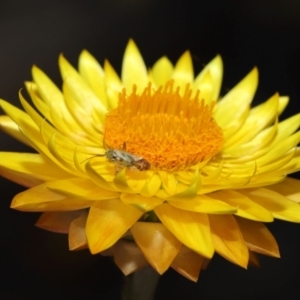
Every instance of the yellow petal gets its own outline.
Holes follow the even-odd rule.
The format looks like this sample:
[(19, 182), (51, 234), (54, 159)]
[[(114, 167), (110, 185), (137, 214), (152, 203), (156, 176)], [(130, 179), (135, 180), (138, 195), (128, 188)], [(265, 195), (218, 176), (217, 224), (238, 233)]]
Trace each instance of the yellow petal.
[(189, 51), (186, 51), (179, 59), (176, 64), (173, 71), (172, 78), (175, 82), (175, 86), (179, 86), (181, 94), (183, 94), (185, 90), (186, 84), (191, 83), (193, 82), (194, 76), (192, 60), (191, 56)]
[(86, 234), (85, 230), (88, 213), (89, 212), (85, 211), (81, 214), (81, 216), (73, 220), (70, 225), (69, 230), (69, 249), (72, 250), (80, 250), (86, 248), (87, 248), (87, 241)]
[(251, 251), (270, 256), (276, 257), (280, 257), (278, 246), (276, 240), (264, 224), (259, 222), (256, 222), (242, 218), (237, 217), (236, 220), (238, 224), (243, 236), (247, 246)]
[(163, 85), (169, 80), (170, 80), (172, 72), (173, 72), (173, 66), (172, 64), (167, 57), (162, 57), (155, 63), (152, 69), (152, 73), (154, 81), (154, 82), (158, 88), (159, 87)]
[(117, 73), (116, 72), (107, 60), (106, 60), (104, 64), (105, 79), (106, 91), (108, 99), (108, 104), (109, 108), (114, 109), (118, 106), (118, 100), (119, 100), (118, 96), (121, 91), (122, 91), (123, 85)]
[(199, 254), (209, 258), (211, 258), (214, 252), (210, 231), (208, 218), (206, 214), (191, 212), (178, 209), (168, 204), (162, 204), (154, 209), (154, 210), (158, 217), (165, 226), (184, 244)]
[(268, 190), (271, 190), (278, 193), (295, 202), (300, 203), (300, 180), (288, 177), (285, 180), (280, 182), (273, 185), (267, 186)]
[(78, 67), (80, 74), (97, 96), (103, 104), (107, 107), (107, 98), (105, 89), (105, 85), (104, 72), (101, 66), (98, 62), (88, 51), (84, 50), (83, 50), (79, 58), (79, 65)]
[(201, 269), (203, 263), (205, 259), (204, 257), (198, 254), (186, 247), (183, 244), (171, 265), (172, 268), (180, 274), (190, 280), (197, 282)]
[(97, 201), (91, 206), (89, 215), (87, 220), (86, 231), (89, 246), (91, 253), (95, 254), (105, 250), (110, 247), (119, 240), (126, 231), (142, 216), (143, 213), (144, 212), (130, 205), (125, 204), (119, 200), (108, 200), (106, 201)]
[(44, 212), (40, 217), (36, 223), (35, 225), (38, 227), (46, 230), (55, 232), (60, 233), (69, 233), (69, 228), (72, 221), (77, 218), (82, 214), (82, 211), (78, 210), (77, 211), (63, 212)]
[(169, 203), (173, 206), (184, 210), (198, 212), (203, 213), (220, 214), (224, 214), (228, 213), (232, 214), (237, 212), (237, 206), (231, 206), (226, 203), (209, 197), (205, 195), (199, 195), (193, 199), (189, 199), (187, 200), (185, 199), (181, 201), (179, 200), (168, 200), (168, 204)]
[(268, 222), (272, 222), (273, 218), (272, 214), (266, 209), (262, 206), (257, 204), (257, 203), (252, 201), (248, 198), (236, 191), (228, 190), (223, 190), (221, 191), (217, 191), (211, 194), (210, 196), (215, 199), (223, 201), (234, 207), (238, 207), (238, 211), (237, 211), (236, 215), (246, 218), (258, 221)]
[(8, 134), (14, 138), (31, 147), (31, 145), (27, 139), (20, 131), (19, 127), (9, 116), (3, 115), (1, 116), (0, 117), (0, 126), (1, 130)]
[(66, 197), (63, 195), (53, 192), (46, 187), (44, 183), (40, 185), (32, 188), (18, 194), (14, 197), (11, 204), (11, 208), (23, 211), (36, 211), (34, 212), (43, 211), (69, 211), (81, 209), (89, 207), (94, 201), (83, 200), (85, 199)]
[(146, 211), (150, 211), (154, 209), (157, 206), (163, 203), (164, 201), (165, 200), (155, 197), (146, 197), (141, 195), (135, 194), (128, 194), (124, 193), (122, 194), (121, 195), (121, 201), (125, 203), (125, 204), (129, 204), (133, 205), (142, 210), (146, 212)]
[(226, 259), (242, 267), (247, 268), (248, 262), (248, 250), (245, 243), (237, 223), (232, 215), (209, 215), (209, 219), (212, 237), (213, 244), (216, 252), (218, 253)]
[(205, 82), (204, 77), (206, 77), (208, 73), (212, 82), (211, 84), (213, 89), (211, 97), (212, 102), (213, 101), (217, 101), (219, 97), (222, 82), (223, 70), (223, 63), (220, 55), (218, 55), (212, 60), (211, 60), (199, 74), (195, 79), (194, 86), (195, 88), (200, 90), (200, 93), (202, 93), (202, 84)]
[(50, 181), (60, 179), (69, 178), (70, 174), (64, 171), (54, 164), (49, 160), (45, 157), (38, 154), (28, 153), (6, 152), (0, 152), (0, 157), (1, 165), (0, 169), (3, 169), (3, 176), (5, 177), (6, 172), (3, 168), (22, 174), (30, 180), (30, 178), (35, 179), (42, 181)]
[(115, 263), (126, 276), (130, 274), (147, 265), (148, 265), (147, 261), (141, 251), (135, 243), (124, 240), (119, 240), (111, 249), (112, 249)]
[(141, 250), (151, 266), (160, 274), (163, 274), (169, 267), (181, 247), (181, 243), (177, 239), (163, 224), (157, 223), (137, 222), (130, 229), (135, 241)]
[(74, 196), (86, 198), (90, 200), (101, 200), (114, 199), (119, 197), (119, 193), (106, 190), (106, 189), (101, 188), (88, 179), (82, 178), (70, 178), (65, 180), (55, 181), (46, 182), (46, 186), (53, 191), (69, 196)]
[(218, 124), (222, 128), (228, 126), (242, 115), (244, 114), (244, 111), (248, 109), (248, 107), (253, 99), (258, 83), (258, 72), (255, 67), (250, 73), (231, 90), (217, 103), (214, 116)]
[(143, 59), (136, 45), (133, 40), (129, 40), (129, 41), (125, 50), (122, 67), (122, 81), (128, 92), (131, 93), (133, 85), (136, 85), (139, 93), (148, 85), (149, 80), (146, 67), (144, 63)]
[(260, 267), (259, 259), (257, 254), (251, 251), (249, 251), (249, 261), (248, 265), (250, 265), (258, 268), (259, 267)]
[(254, 201), (268, 210), (271, 211), (274, 217), (280, 219), (295, 222), (300, 222), (300, 205), (277, 193), (266, 188), (259, 188), (255, 189), (251, 189), (243, 190), (241, 192)]

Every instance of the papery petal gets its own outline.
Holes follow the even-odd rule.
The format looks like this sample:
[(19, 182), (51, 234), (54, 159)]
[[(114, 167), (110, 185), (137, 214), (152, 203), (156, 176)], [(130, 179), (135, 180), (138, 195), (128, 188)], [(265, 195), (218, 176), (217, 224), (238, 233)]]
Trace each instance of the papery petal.
[(201, 269), (202, 266), (205, 259), (204, 257), (198, 254), (186, 247), (186, 246), (182, 245), (179, 251), (179, 252), (174, 260), (171, 265), (172, 268), (180, 274), (190, 280), (197, 282)]
[(252, 200), (265, 208), (271, 212), (275, 218), (290, 221), (296, 222), (300, 222), (300, 205), (277, 193), (273, 191), (269, 190), (265, 188), (259, 188), (255, 189), (251, 189), (243, 190), (241, 192)]
[(148, 263), (143, 254), (136, 244), (135, 243), (124, 240), (120, 240), (111, 248), (114, 258), (114, 260), (117, 265), (123, 273), (126, 276), (130, 274), (147, 265), (148, 265)]
[(278, 246), (276, 240), (264, 224), (259, 222), (256, 222), (242, 218), (237, 217), (236, 220), (238, 224), (244, 238), (245, 242), (247, 246), (251, 251), (275, 257), (280, 257)]
[(245, 243), (237, 223), (232, 215), (209, 215), (209, 219), (212, 237), (213, 244), (216, 252), (230, 261), (242, 267), (247, 268), (248, 262), (248, 250)]
[(86, 232), (90, 251), (94, 254), (98, 253), (112, 246), (142, 215), (143, 211), (138, 209), (133, 206), (125, 204), (119, 200), (109, 200), (105, 201), (100, 201), (94, 202), (90, 209), (89, 215), (87, 221), (86, 228)]
[(154, 209), (154, 210), (158, 217), (165, 226), (185, 245), (193, 250), (197, 253), (206, 257), (211, 258), (214, 252), (210, 231), (208, 217), (204, 214), (180, 210), (168, 204), (162, 204)]
[(155, 63), (152, 69), (152, 75), (155, 83), (157, 87), (159, 87), (163, 85), (169, 80), (170, 80), (173, 70), (173, 66), (172, 64), (167, 57), (162, 57)]
[(285, 180), (275, 184), (267, 187), (268, 190), (271, 190), (278, 193), (295, 202), (300, 203), (300, 180), (288, 177)]
[(88, 216), (88, 212), (84, 210), (81, 214), (81, 216), (77, 218), (72, 221), (69, 227), (69, 249), (72, 250), (79, 250), (84, 249), (88, 247), (85, 228), (86, 228), (86, 221)]
[(78, 198), (64, 197), (66, 196), (53, 192), (47, 188), (45, 184), (41, 184), (18, 194), (14, 197), (11, 204), (11, 208), (23, 211), (36, 211), (34, 212), (43, 211), (69, 211), (81, 209), (88, 207), (94, 202), (90, 200), (86, 200)]
[(38, 227), (46, 230), (55, 232), (60, 233), (65, 233), (65, 234), (69, 233), (69, 228), (71, 223), (83, 213), (83, 211), (79, 210), (75, 211), (61, 212), (46, 212), (42, 214), (38, 220), (35, 225)]
[(126, 204), (133, 205), (142, 210), (146, 212), (146, 211), (150, 211), (154, 209), (157, 206), (163, 203), (164, 201), (165, 200), (155, 197), (146, 197), (141, 195), (133, 194), (124, 194), (126, 193), (121, 194), (121, 201)]
[(163, 274), (167, 270), (174, 259), (180, 250), (181, 244), (173, 234), (161, 223), (157, 223), (137, 222), (130, 229), (135, 241), (145, 256), (149, 263), (159, 274)]

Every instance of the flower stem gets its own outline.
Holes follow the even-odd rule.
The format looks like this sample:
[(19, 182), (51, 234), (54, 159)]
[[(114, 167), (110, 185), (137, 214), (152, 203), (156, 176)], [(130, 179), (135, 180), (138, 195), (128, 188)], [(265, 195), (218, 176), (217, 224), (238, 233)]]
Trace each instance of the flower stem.
[(156, 288), (160, 276), (150, 265), (139, 270), (132, 274), (125, 277), (124, 285), (122, 291), (122, 300), (153, 300), (154, 298)]

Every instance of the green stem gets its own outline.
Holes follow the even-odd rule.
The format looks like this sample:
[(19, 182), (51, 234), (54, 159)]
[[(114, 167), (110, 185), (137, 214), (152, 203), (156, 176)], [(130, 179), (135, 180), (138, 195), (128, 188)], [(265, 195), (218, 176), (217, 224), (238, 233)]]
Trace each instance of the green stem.
[(152, 267), (148, 266), (139, 270), (132, 274), (125, 277), (124, 285), (122, 291), (122, 300), (153, 300), (154, 298), (156, 288), (160, 276)]

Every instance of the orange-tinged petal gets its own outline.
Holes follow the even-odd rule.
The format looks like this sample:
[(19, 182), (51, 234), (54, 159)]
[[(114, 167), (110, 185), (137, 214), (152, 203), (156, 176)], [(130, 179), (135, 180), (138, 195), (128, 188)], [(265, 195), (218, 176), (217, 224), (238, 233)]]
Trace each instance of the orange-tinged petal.
[(11, 204), (11, 208), (23, 211), (31, 211), (35, 212), (42, 211), (69, 211), (81, 209), (89, 207), (93, 202), (93, 201), (76, 198), (66, 197), (63, 195), (54, 192), (47, 188), (45, 184), (41, 184), (18, 194), (14, 197)]
[(174, 207), (169, 204), (162, 204), (154, 209), (154, 210), (158, 217), (165, 226), (184, 244), (199, 254), (204, 256), (208, 258), (211, 258), (214, 252), (213, 244), (212, 242), (208, 218), (206, 214), (204, 214), (186, 211), (181, 210)]
[(89, 246), (91, 253), (95, 254), (105, 250), (110, 247), (119, 240), (124, 233), (143, 215), (143, 211), (138, 209), (133, 206), (124, 204), (121, 200), (108, 200), (106, 201), (98, 201), (93, 204), (90, 209), (89, 215), (87, 220), (86, 231)]
[(266, 222), (272, 222), (273, 218), (272, 214), (268, 210), (254, 202), (245, 196), (236, 191), (228, 190), (223, 190), (221, 191), (217, 191), (211, 194), (211, 197), (225, 202), (234, 207), (238, 207), (238, 211), (237, 211), (236, 215), (240, 216), (254, 220)]
[(126, 276), (130, 274), (147, 265), (148, 265), (148, 263), (143, 254), (136, 244), (133, 242), (128, 241), (124, 240), (119, 240), (117, 243), (107, 250), (111, 250), (112, 253), (114, 257), (114, 260), (117, 265), (123, 273)]
[(250, 265), (258, 268), (259, 267), (260, 267), (259, 259), (257, 254), (252, 251), (249, 251), (249, 261), (248, 265)]
[(292, 178), (287, 177), (285, 180), (275, 184), (267, 187), (268, 189), (278, 193), (295, 202), (300, 203), (300, 180)]
[(50, 231), (56, 232), (59, 233), (69, 233), (69, 228), (72, 221), (77, 218), (81, 215), (83, 211), (79, 210), (78, 211), (62, 212), (44, 212), (40, 217), (36, 223), (35, 225), (40, 228)]
[(236, 220), (238, 224), (244, 238), (245, 242), (247, 246), (251, 251), (275, 257), (280, 257), (278, 246), (276, 240), (267, 228), (263, 223), (253, 221), (242, 218), (236, 217)]
[(179, 251), (181, 244), (178, 240), (163, 224), (159, 223), (137, 222), (130, 229), (135, 241), (145, 256), (149, 263), (159, 274), (163, 274), (167, 270)]
[(69, 239), (68, 237), (69, 243), (69, 249), (72, 250), (80, 250), (88, 247), (85, 228), (86, 228), (86, 221), (88, 216), (88, 212), (84, 210), (81, 214), (81, 216), (72, 221), (69, 228)]
[(180, 274), (190, 280), (197, 282), (203, 263), (205, 259), (204, 257), (196, 253), (190, 249), (183, 245), (182, 246), (179, 251), (179, 252), (174, 260), (171, 265), (172, 268)]
[(163, 203), (164, 201), (165, 200), (155, 197), (146, 197), (141, 195), (135, 194), (127, 194), (123, 193), (122, 195), (121, 193), (121, 199), (125, 204), (129, 204), (133, 205), (142, 210), (146, 212), (146, 211), (150, 211), (154, 209), (157, 206)]
[(212, 237), (213, 244), (216, 252), (218, 253), (226, 259), (242, 267), (247, 268), (248, 262), (248, 250), (245, 243), (237, 223), (232, 215), (209, 215), (209, 219)]
[(266, 188), (259, 188), (255, 189), (251, 189), (243, 190), (241, 192), (254, 201), (268, 210), (271, 211), (274, 217), (279, 219), (296, 222), (300, 222), (300, 205), (277, 193)]
[(109, 191), (98, 186), (90, 180), (85, 178), (68, 178), (70, 179), (63, 180), (46, 182), (46, 186), (53, 191), (69, 196), (74, 196), (86, 198), (90, 200), (101, 200), (114, 199), (119, 197), (119, 193), (115, 192)]

